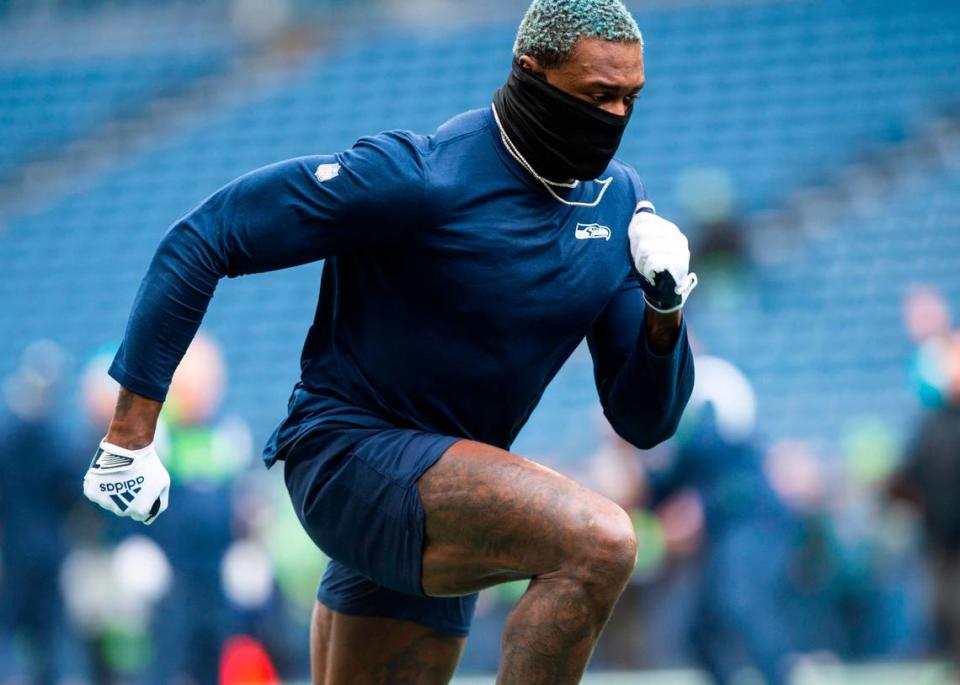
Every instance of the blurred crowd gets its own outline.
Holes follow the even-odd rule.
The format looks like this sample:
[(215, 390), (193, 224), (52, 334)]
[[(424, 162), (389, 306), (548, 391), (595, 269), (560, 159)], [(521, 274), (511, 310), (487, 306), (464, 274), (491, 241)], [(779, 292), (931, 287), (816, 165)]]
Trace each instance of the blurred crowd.
[(65, 399), (73, 361), (52, 341), (38, 341), (25, 349), (19, 368), (3, 382), (0, 409), (0, 682), (55, 683), (275, 683), (281, 674), (306, 674), (308, 616), (316, 580), (322, 571), (323, 557), (300, 531), (281, 483), (256, 462), (249, 429), (242, 420), (219, 412), (227, 377), (218, 343), (202, 334), (193, 344), (173, 380), (157, 441), (172, 478), (171, 509), (150, 528), (117, 518), (83, 500), (79, 482), (112, 416), (118, 387), (106, 374), (114, 349), (97, 350), (79, 369), (80, 407), (70, 407)]
[[(787, 684), (790, 672), (807, 660), (960, 659), (960, 385), (960, 334), (954, 329), (949, 305), (933, 287), (909, 287), (903, 301), (903, 325), (914, 345), (902, 378), (915, 394), (919, 419), (911, 436), (900, 437), (879, 418), (855, 420), (833, 448), (800, 440), (772, 442), (764, 436), (752, 383), (736, 365), (697, 348), (697, 385), (676, 437), (650, 451), (638, 451), (620, 439), (598, 417), (596, 449), (566, 471), (632, 512), (641, 546), (634, 579), (621, 600), (595, 656), (594, 667), (621, 669), (700, 667), (718, 684), (735, 683), (749, 670), (771, 685)], [(78, 361), (47, 339), (25, 348), (17, 369), (0, 384), (0, 683), (266, 684), (307, 678), (309, 612), (325, 560), (299, 528), (278, 474), (262, 468), (247, 424), (221, 410), (229, 376), (217, 341), (201, 333), (175, 375), (163, 413), (157, 444), (173, 479), (170, 509), (150, 527), (115, 518), (82, 499), (80, 480), (113, 412), (118, 387), (106, 373), (115, 349), (107, 346)], [(735, 296), (748, 258), (741, 231), (723, 202), (700, 218), (698, 261), (713, 285), (711, 297)], [(496, 669), (501, 625), (526, 583), (510, 583), (483, 593), (461, 669), (488, 673)]]
[[(960, 665), (960, 392), (960, 333), (953, 329), (949, 305), (935, 288), (909, 287), (903, 302), (903, 323), (915, 347), (904, 374), (916, 398), (919, 418), (912, 435), (898, 437), (879, 417), (856, 420), (832, 451), (812, 442), (767, 440), (757, 420), (757, 399), (747, 377), (729, 361), (699, 353), (697, 359), (697, 384), (676, 438), (649, 452), (639, 452), (610, 432), (579, 477), (633, 512), (642, 546), (633, 584), (622, 599), (597, 659), (610, 668), (641, 668), (698, 665), (720, 684), (739, 682), (747, 670), (773, 685), (790, 682), (790, 673), (807, 661), (943, 660)], [(723, 264), (733, 256), (727, 241), (719, 241)]]
[[(595, 657), (595, 666), (621, 669), (699, 666), (718, 683), (733, 683), (748, 668), (777, 685), (804, 659), (960, 659), (960, 345), (947, 304), (934, 289), (915, 287), (904, 297), (904, 324), (916, 347), (906, 373), (922, 413), (913, 436), (901, 442), (878, 421), (854, 426), (833, 454), (801, 441), (768, 443), (757, 421), (757, 400), (748, 378), (729, 361), (698, 352), (696, 389), (676, 438), (646, 453), (630, 447), (599, 421), (600, 445), (570, 473), (631, 511), (642, 543), (634, 580), (623, 597)], [(216, 341), (202, 334), (193, 344), (173, 381), (158, 440), (174, 482), (169, 511), (151, 528), (115, 518), (82, 500), (79, 481), (112, 413), (118, 386), (105, 374), (114, 349), (97, 350), (79, 369), (80, 407), (66, 406), (73, 361), (52, 341), (38, 341), (25, 349), (18, 369), (3, 381), (0, 420), (0, 683), (271, 683), (306, 677), (308, 613), (324, 559), (300, 531), (279, 480), (260, 466), (245, 422), (220, 412), (228, 374)], [(470, 672), (495, 670), (501, 623), (525, 585), (515, 582), (484, 593), (462, 667)]]

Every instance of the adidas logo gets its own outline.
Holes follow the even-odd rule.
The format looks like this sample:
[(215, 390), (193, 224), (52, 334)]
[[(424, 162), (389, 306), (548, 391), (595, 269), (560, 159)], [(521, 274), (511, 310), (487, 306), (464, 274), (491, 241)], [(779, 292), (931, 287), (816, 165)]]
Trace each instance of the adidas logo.
[(109, 483), (101, 483), (99, 487), (102, 492), (116, 493), (110, 495), (110, 499), (119, 507), (120, 511), (124, 511), (128, 508), (128, 504), (134, 500), (136, 495), (140, 492), (144, 477), (140, 476), (139, 478)]

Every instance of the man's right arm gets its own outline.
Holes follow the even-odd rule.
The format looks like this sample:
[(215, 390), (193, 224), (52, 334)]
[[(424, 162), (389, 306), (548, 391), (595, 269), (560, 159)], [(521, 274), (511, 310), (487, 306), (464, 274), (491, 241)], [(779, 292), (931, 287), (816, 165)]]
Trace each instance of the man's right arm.
[(344, 252), (372, 247), (394, 239), (398, 223), (411, 223), (411, 214), (422, 209), (423, 170), (411, 140), (402, 134), (385, 134), (364, 140), (340, 155), (300, 158), (265, 167), (240, 178), (221, 189), (172, 226), (160, 244), (137, 293), (121, 347), (108, 373), (123, 387), (108, 437), (117, 437), (119, 446), (132, 446), (152, 438), (160, 408), (175, 369), (197, 331), (220, 279), (296, 266)]
[(263, 168), (240, 178), (215, 193), (171, 228), (161, 242), (138, 291), (122, 344), (108, 373), (122, 386), (108, 432), (84, 477), (84, 493), (91, 501), (116, 514), (151, 524), (167, 507), (170, 479), (152, 446), (158, 417), (174, 372), (196, 333), (220, 279), (296, 266), (338, 254), (380, 245), (409, 235), (396, 228), (423, 223), (425, 182), (421, 159), (411, 139), (403, 133), (389, 133), (360, 140), (352, 149), (335, 156), (298, 158)]

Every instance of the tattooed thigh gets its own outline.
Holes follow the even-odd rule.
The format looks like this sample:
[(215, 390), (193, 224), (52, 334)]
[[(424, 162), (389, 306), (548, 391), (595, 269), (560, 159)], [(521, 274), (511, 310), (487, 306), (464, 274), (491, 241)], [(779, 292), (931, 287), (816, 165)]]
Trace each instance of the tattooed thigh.
[(440, 596), (468, 593), (508, 580), (553, 572), (589, 545), (589, 533), (606, 516), (623, 516), (622, 511), (611, 502), (550, 469), (505, 451), (478, 442), (462, 441), (453, 445), (436, 464), (421, 477), (418, 486), (425, 512), (426, 530), (422, 583), (427, 594)]

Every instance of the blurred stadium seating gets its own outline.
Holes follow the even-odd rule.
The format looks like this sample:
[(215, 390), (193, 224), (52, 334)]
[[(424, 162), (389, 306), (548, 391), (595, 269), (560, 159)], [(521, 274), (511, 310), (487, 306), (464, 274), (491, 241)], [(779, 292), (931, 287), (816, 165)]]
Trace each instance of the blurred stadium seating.
[(952, 303), (960, 300), (960, 168), (916, 174), (897, 189), (877, 188), (868, 210), (844, 212), (823, 228), (824, 236), (800, 247), (786, 262), (760, 269), (755, 281), (756, 297), (743, 302), (736, 313), (737, 326), (731, 326), (729, 314), (706, 310), (696, 327), (712, 351), (738, 361), (756, 383), (762, 409), (761, 423), (775, 436), (836, 439), (849, 421), (865, 416), (880, 417), (901, 434), (913, 419), (915, 402), (904, 381), (905, 365), (911, 346), (900, 318), (904, 286), (913, 280), (936, 284)]
[(213, 39), (208, 28), (215, 18), (200, 8), (161, 13), (144, 6), (135, 13), (113, 12), (97, 21), (81, 12), (52, 22), (41, 16), (29, 21), (0, 21), (0, 103), (0, 181), (6, 181), (25, 164), (43, 158), (56, 158), (67, 144), (90, 135), (98, 126), (132, 117), (157, 99), (176, 95), (179, 90), (196, 78), (217, 72), (236, 51), (235, 41)]
[[(118, 339), (136, 284), (164, 227), (215, 188), (249, 169), (286, 157), (342, 149), (360, 135), (396, 126), (427, 132), (458, 110), (485, 106), (506, 73), (513, 28), (511, 21), (440, 35), (435, 31), (369, 35), (367, 29), (344, 30), (337, 50), (318, 54), (243, 104), (208, 112), (204, 121), (131, 154), (84, 193), (51, 196), (31, 215), (7, 217), (1, 236), (0, 326), (11, 333), (0, 339), (0, 373), (31, 338), (52, 334), (79, 357), (103, 342)], [(648, 84), (620, 155), (639, 169), (663, 214), (680, 213), (674, 190), (680, 175), (691, 168), (717, 167), (731, 174), (743, 211), (776, 205), (804, 183), (822, 180), (869, 149), (906, 137), (960, 88), (958, 11), (946, 3), (891, 0), (863, 5), (832, 0), (639, 12), (647, 38)], [(733, 327), (722, 312), (699, 311), (698, 330), (706, 346), (741, 362), (758, 377), (761, 395), (770, 395), (771, 432), (835, 435), (838, 403), (875, 409), (883, 416), (899, 416), (904, 399), (883, 380), (898, 376), (905, 342), (892, 318), (900, 280), (892, 274), (903, 248), (926, 250), (932, 269), (948, 270), (952, 228), (940, 221), (955, 216), (947, 205), (932, 215), (928, 198), (955, 198), (955, 176), (924, 179), (925, 192), (898, 199), (893, 216), (840, 219), (834, 240), (803, 247), (789, 265), (758, 275), (758, 295)], [(8, 65), (0, 116), (7, 168), (32, 150), (59, 143), (180, 80), (224, 65), (225, 53), (181, 50), (171, 56), (153, 53), (59, 65)], [(279, 416), (296, 373), (296, 357), (315, 297), (318, 266), (224, 284), (206, 324), (226, 342), (233, 372), (229, 409), (249, 418), (261, 438)], [(561, 378), (543, 407), (589, 401), (580, 372), (569, 385)], [(821, 402), (824, 368), (843, 381), (829, 406)], [(783, 316), (822, 320), (818, 326), (782, 325)], [(865, 346), (881, 321), (885, 344)], [(901, 239), (904, 220), (923, 241)], [(832, 253), (829, 273), (816, 268), (825, 251)], [(545, 417), (530, 428), (560, 423)], [(812, 287), (811, 272), (828, 280)]]
[(0, 63), (0, 136), (5, 140), (0, 156), (0, 176), (8, 175), (21, 164), (37, 156), (55, 154), (58, 149), (86, 132), (89, 128), (114, 117), (127, 115), (143, 103), (168, 92), (172, 85), (213, 70), (223, 62), (224, 55), (199, 53), (195, 55), (171, 54), (147, 54), (125, 57), (122, 61), (115, 58), (73, 59), (66, 61), (16, 62)]

